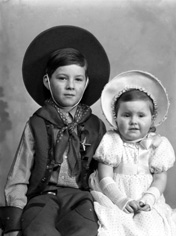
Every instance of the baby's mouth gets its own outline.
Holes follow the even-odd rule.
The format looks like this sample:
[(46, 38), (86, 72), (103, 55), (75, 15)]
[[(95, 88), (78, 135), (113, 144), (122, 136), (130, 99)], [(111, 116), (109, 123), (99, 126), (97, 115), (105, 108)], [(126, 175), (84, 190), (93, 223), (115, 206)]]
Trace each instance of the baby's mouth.
[(128, 130), (140, 130), (136, 127), (133, 127)]

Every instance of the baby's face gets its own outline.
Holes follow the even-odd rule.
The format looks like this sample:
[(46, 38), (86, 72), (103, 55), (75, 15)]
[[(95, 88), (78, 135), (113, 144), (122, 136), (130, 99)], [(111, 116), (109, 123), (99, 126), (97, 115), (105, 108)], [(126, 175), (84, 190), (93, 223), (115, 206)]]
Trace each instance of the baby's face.
[(142, 138), (147, 134), (149, 130), (152, 125), (153, 120), (149, 104), (147, 101), (139, 100), (136, 101), (120, 102), (119, 108), (117, 114), (117, 120), (118, 129), (123, 139), (127, 140), (128, 141), (134, 141), (138, 139)]

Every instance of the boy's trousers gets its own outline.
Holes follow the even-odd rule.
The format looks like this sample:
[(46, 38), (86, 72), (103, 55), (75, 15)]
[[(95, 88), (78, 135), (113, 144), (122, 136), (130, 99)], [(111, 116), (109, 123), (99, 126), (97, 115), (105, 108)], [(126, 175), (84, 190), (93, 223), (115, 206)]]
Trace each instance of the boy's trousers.
[(24, 210), (22, 217), (22, 235), (25, 236), (88, 236), (96, 236), (98, 228), (97, 218), (93, 208), (93, 200), (91, 194), (87, 191), (83, 191), (79, 189), (59, 187), (56, 189), (58, 190), (45, 192), (44, 194), (34, 197), (29, 201)]

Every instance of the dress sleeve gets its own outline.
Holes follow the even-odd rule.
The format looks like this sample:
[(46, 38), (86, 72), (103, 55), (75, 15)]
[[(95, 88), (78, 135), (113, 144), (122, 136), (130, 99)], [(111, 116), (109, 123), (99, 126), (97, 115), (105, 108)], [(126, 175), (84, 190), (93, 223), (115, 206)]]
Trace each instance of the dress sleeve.
[(5, 193), (6, 205), (9, 206), (19, 207), (19, 208), (23, 209), (27, 202), (27, 199), (26, 194), (30, 176), (31, 174), (31, 168), (33, 164), (34, 158), (34, 140), (28, 121), (24, 129), (15, 157), (8, 175), (6, 184), (5, 189)]
[(115, 131), (111, 130), (104, 135), (95, 153), (94, 158), (96, 160), (100, 162), (111, 166), (116, 167), (120, 164), (122, 155), (123, 147), (123, 143), (120, 137)]
[(167, 138), (165, 137), (161, 137), (161, 142), (158, 147), (155, 148), (153, 152), (153, 154), (150, 160), (150, 169), (151, 173), (159, 173), (165, 171), (166, 171), (174, 165), (175, 159), (175, 155), (174, 150), (171, 144)]

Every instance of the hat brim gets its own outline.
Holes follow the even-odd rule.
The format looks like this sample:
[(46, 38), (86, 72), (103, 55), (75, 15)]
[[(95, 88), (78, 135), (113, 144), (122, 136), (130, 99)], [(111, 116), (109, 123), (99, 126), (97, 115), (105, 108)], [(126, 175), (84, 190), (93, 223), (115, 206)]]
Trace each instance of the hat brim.
[(121, 73), (113, 78), (109, 83), (107, 83), (102, 92), (101, 97), (101, 104), (103, 112), (108, 122), (115, 128), (116, 128), (116, 124), (113, 112), (114, 102), (114, 98), (125, 91), (132, 89), (138, 89), (144, 91), (146, 91), (156, 103), (157, 107), (157, 115), (154, 121), (154, 125), (157, 126), (159, 125), (166, 119), (169, 107), (169, 101), (167, 93), (165, 89), (161, 83), (156, 77), (151, 74), (147, 72), (136, 70), (131, 70), (133, 71), (129, 71)]
[(49, 97), (50, 94), (43, 84), (43, 77), (45, 74), (46, 65), (50, 54), (56, 50), (66, 48), (72, 48), (76, 49), (85, 56), (88, 62), (89, 84), (87, 88), (81, 101), (83, 103), (90, 105), (94, 104), (100, 97), (102, 89), (109, 79), (110, 70), (110, 66), (108, 58), (106, 53), (103, 47), (93, 34), (86, 30), (76, 26), (63, 25), (61, 26), (56, 26), (44, 31), (37, 36), (31, 43), (27, 49), (23, 59), (22, 70), (23, 78), (25, 86), (27, 90), (31, 96), (38, 104), (43, 105), (45, 100)]

